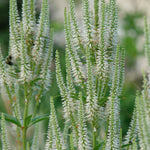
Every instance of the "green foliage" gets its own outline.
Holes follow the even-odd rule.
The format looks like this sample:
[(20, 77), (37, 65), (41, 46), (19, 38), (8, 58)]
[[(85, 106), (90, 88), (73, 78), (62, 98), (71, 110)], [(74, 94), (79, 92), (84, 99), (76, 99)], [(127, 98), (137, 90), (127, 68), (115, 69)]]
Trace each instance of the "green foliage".
[[(144, 31), (142, 27), (138, 24), (139, 21), (143, 19), (144, 15), (142, 12), (140, 12), (134, 11), (136, 12), (128, 13), (120, 20), (123, 22), (122, 28), (123, 32), (123, 36), (121, 38), (121, 46), (125, 48), (126, 50), (126, 60), (127, 58), (126, 65), (127, 65), (129, 69), (133, 67), (136, 61), (136, 57), (139, 55), (143, 55), (144, 54), (139, 47), (138, 43), (140, 39), (141, 39), (143, 35), (143, 31)], [(143, 46), (142, 49), (143, 51)]]
[[(10, 102), (10, 114), (2, 113), (1, 117), (2, 149), (4, 150), (13, 149), (24, 150), (28, 149), (37, 150), (41, 147), (39, 143), (41, 137), (40, 130), (40, 122), (49, 118), (49, 122), (46, 140), (42, 146), (46, 150), (61, 150), (65, 149), (94, 150), (109, 150), (132, 149), (150, 149), (150, 132), (149, 127), (150, 121), (149, 108), (150, 110), (149, 95), (149, 74), (147, 80), (144, 75), (144, 82), (142, 94), (137, 93), (134, 111), (130, 126), (125, 139), (122, 139), (122, 132), (120, 118), (120, 99), (123, 87), (124, 75), (125, 51), (120, 46), (118, 31), (118, 7), (115, 0), (111, 0), (107, 2), (104, 0), (94, 0), (93, 10), (90, 8), (88, 0), (82, 0), (82, 7), (83, 11), (81, 25), (77, 22), (76, 16), (74, 0), (70, 0), (70, 9), (65, 8), (64, 13), (65, 18), (64, 22), (66, 45), (65, 61), (66, 67), (66, 78), (63, 77), (60, 62), (59, 52), (56, 50), (56, 77), (62, 100), (64, 126), (60, 127), (59, 120), (55, 107), (53, 97), (50, 97), (50, 115), (46, 114), (38, 115), (38, 107), (46, 92), (50, 89), (51, 73), (50, 68), (51, 64), (53, 47), (53, 30), (50, 29), (48, 0), (43, 0), (39, 20), (36, 20), (35, 13), (35, 7), (34, 0), (23, 0), (22, 9), (22, 16), (20, 17), (18, 13), (17, 4), (16, 0), (10, 0), (10, 31), (9, 54), (5, 61), (0, 51), (0, 85)], [(15, 131), (15, 135), (17, 139), (14, 144), (10, 144), (7, 135), (7, 129), (5, 125), (5, 120), (16, 127)], [(146, 52), (149, 61), (149, 27), (145, 18)], [(27, 138), (29, 127), (35, 127), (32, 125), (36, 125), (32, 142)], [(32, 104), (34, 105), (30, 111)]]
[[(15, 124), (19, 127), (21, 127), (21, 123), (18, 121), (20, 120), (18, 120), (14, 117), (8, 114), (4, 114), (6, 113), (2, 114), (5, 116), (5, 120), (7, 121)], [(0, 119), (2, 119), (1, 116)]]
[[(144, 79), (143, 85), (143, 89), (140, 95), (140, 92), (137, 92), (135, 103), (135, 107), (134, 109), (133, 116), (129, 130), (128, 130), (125, 142), (126, 144), (128, 143), (132, 143), (132, 145), (127, 148), (129, 149), (133, 149), (136, 148), (137, 150), (139, 146), (139, 149), (144, 149), (148, 150), (150, 147), (149, 142), (150, 144), (149, 138), (150, 140), (150, 131), (148, 125), (149, 127), (150, 120), (150, 116), (149, 111), (150, 107), (149, 102), (150, 104), (149, 97), (149, 71), (148, 74), (148, 79), (146, 79), (145, 74), (143, 75)], [(148, 55), (149, 51), (148, 47), (149, 35), (149, 31), (147, 21), (145, 17), (145, 33), (146, 41), (145, 45), (147, 58), (149, 64), (149, 57)]]

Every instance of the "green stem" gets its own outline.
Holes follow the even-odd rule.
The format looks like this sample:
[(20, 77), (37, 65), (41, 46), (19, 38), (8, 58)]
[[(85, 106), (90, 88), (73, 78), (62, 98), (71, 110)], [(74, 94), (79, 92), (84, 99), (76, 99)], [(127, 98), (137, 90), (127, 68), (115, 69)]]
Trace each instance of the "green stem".
[(37, 109), (39, 105), (39, 98), (36, 102), (34, 112), (32, 116), (32, 120), (34, 118), (37, 112)]
[(93, 131), (93, 150), (95, 148), (96, 144), (96, 131), (94, 126)]
[(29, 102), (27, 98), (27, 93), (28, 95), (27, 90), (27, 83), (25, 83), (24, 86), (24, 90), (25, 100), (25, 104), (24, 115), (23, 120), (24, 122), (23, 123), (22, 132), (23, 136), (22, 134), (23, 138), (23, 150), (26, 150), (27, 147), (26, 142), (26, 137), (27, 129), (26, 122), (26, 118), (28, 114), (28, 104)]
[(95, 22), (95, 31), (97, 31), (99, 24), (99, 16), (98, 15), (99, 7), (98, 2), (99, 4), (99, 0), (94, 0), (94, 8)]
[(21, 138), (20, 134), (21, 136), (21, 131), (20, 127), (17, 127), (17, 133), (18, 145), (18, 150), (19, 150), (23, 149), (21, 147)]
[(26, 123), (26, 119), (28, 112), (27, 114), (28, 106), (28, 102), (26, 102), (25, 105), (24, 118), (23, 131), (23, 150), (26, 150), (26, 134), (27, 130)]
[(95, 121), (93, 121), (92, 125), (93, 123), (93, 150), (96, 146), (96, 128)]
[(40, 90), (38, 95), (37, 95), (35, 107), (34, 112), (32, 116), (32, 120), (34, 118), (37, 112), (38, 107), (39, 105), (39, 101), (41, 97), (43, 91), (43, 87), (44, 87), (42, 84), (41, 89), (42, 90)]
[[(6, 90), (6, 91), (8, 95), (10, 102), (11, 106), (10, 104), (12, 110), (13, 111), (11, 112), (16, 112), (13, 106), (13, 100), (9, 87), (7, 83), (6, 82), (4, 83)], [(15, 113), (15, 117), (17, 117), (17, 114)]]
[(26, 128), (24, 126), (23, 133), (23, 150), (26, 150)]

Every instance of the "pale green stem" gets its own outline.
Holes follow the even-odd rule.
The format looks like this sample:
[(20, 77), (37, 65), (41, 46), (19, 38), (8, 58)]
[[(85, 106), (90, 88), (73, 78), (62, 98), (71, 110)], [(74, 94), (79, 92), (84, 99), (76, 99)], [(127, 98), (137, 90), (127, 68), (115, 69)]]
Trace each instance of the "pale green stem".
[(22, 130), (23, 134), (23, 150), (26, 150), (26, 134), (27, 130), (26, 123), (26, 119), (28, 112), (27, 114), (28, 108), (28, 102), (26, 102), (25, 105), (24, 115), (24, 119), (23, 130), (22, 128), (23, 132)]
[(96, 129), (94, 121), (93, 122), (93, 150), (96, 146)]
[(27, 98), (27, 83), (24, 84), (24, 88), (25, 102), (25, 107), (24, 112), (23, 123), (22, 132), (23, 136), (22, 134), (23, 138), (23, 150), (26, 150), (27, 147), (26, 142), (26, 137), (27, 129), (26, 122), (26, 118), (28, 114), (28, 106), (29, 100)]
[(43, 91), (43, 86), (42, 84), (41, 90), (40, 90), (38, 95), (37, 95), (35, 107), (33, 115), (32, 116), (32, 120), (34, 118), (37, 112), (38, 107), (39, 105), (39, 101)]
[(23, 149), (21, 147), (21, 138), (20, 134), (21, 136), (21, 131), (20, 127), (17, 127), (17, 136), (18, 146), (19, 146), (18, 150), (19, 150)]

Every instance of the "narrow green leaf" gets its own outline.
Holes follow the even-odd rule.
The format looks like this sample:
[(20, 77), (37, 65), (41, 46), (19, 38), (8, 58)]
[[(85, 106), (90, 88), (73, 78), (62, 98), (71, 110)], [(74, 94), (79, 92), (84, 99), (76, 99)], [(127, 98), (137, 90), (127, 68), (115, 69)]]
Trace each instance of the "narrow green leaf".
[(121, 145), (123, 146), (121, 148), (127, 147), (132, 145), (132, 143), (128, 143), (130, 144)]
[(45, 114), (41, 115), (34, 117), (31, 121), (29, 126), (31, 126), (37, 123), (46, 119), (49, 119), (49, 114)]
[[(5, 113), (3, 113), (5, 117), (5, 120), (12, 123), (18, 125), (16, 126), (21, 127), (21, 124), (17, 118), (11, 115), (9, 115)], [(0, 114), (0, 120), (1, 118), (1, 112)]]

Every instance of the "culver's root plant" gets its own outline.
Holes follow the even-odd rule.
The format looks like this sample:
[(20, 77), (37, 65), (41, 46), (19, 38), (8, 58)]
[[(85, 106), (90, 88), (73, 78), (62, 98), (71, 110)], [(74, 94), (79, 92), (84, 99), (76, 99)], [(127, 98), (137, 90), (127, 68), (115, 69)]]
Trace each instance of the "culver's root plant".
[[(46, 90), (49, 90), (50, 82), (50, 70), (51, 58), (53, 46), (53, 32), (50, 28), (49, 17), (49, 7), (48, 0), (43, 0), (41, 10), (40, 16), (38, 20), (36, 20), (35, 15), (35, 8), (34, 0), (23, 0), (22, 9), (22, 14), (23, 15), (19, 16), (17, 6), (17, 0), (10, 0), (9, 15), (10, 30), (9, 53), (8, 58), (4, 59), (0, 51), (0, 74), (1, 88), (6, 97), (8, 97), (9, 103), (9, 114), (2, 114), (2, 121), (1, 125), (2, 131), (2, 150), (22, 149), (26, 150), (29, 144), (27, 140), (27, 132), (28, 128), (32, 126), (41, 120), (45, 119), (49, 116), (43, 115), (38, 116), (38, 112), (37, 109), (42, 97)], [(15, 128), (15, 135), (13, 135), (15, 138), (14, 142), (8, 145), (9, 141), (6, 137), (6, 132), (7, 128), (5, 124), (5, 120), (9, 121), (10, 129)], [(32, 110), (28, 110), (30, 104), (31, 106), (34, 102), (34, 106)], [(20, 107), (20, 102), (23, 103), (23, 107)], [(34, 141), (31, 143), (38, 145), (36, 140), (36, 144)]]
[[(50, 67), (52, 58), (53, 44), (53, 30), (50, 29), (48, 0), (43, 0), (39, 20), (35, 16), (35, 5), (34, 0), (23, 0), (22, 9), (22, 16), (19, 17), (16, 0), (10, 0), (10, 36), (9, 55), (5, 60), (0, 53), (0, 75), (1, 95), (5, 95), (9, 100), (8, 113), (1, 113), (1, 138), (3, 150), (30, 150), (57, 150), (120, 150), (139, 150), (137, 149), (150, 150), (150, 128), (149, 130), (150, 121), (149, 78), (144, 75), (143, 93), (137, 92), (135, 103), (135, 107), (130, 127), (125, 138), (122, 138), (122, 132), (120, 120), (120, 98), (123, 86), (124, 76), (125, 50), (120, 48), (118, 32), (118, 7), (115, 0), (110, 0), (107, 2), (104, 0), (93, 0), (93, 9), (90, 5), (88, 0), (82, 0), (82, 17), (80, 23), (77, 21), (74, 0), (70, 0), (70, 6), (64, 10), (64, 24), (66, 44), (65, 58), (66, 68), (66, 77), (63, 77), (60, 61), (59, 51), (56, 51), (56, 77), (61, 96), (63, 110), (64, 122), (63, 126), (60, 126), (60, 122), (54, 105), (54, 101), (52, 97), (50, 99), (50, 115), (44, 114), (38, 116), (38, 106), (40, 105), (41, 99), (49, 89), (50, 85)], [(40, 140), (41, 134), (39, 121), (49, 118), (48, 130), (46, 134), (44, 145), (40, 144)], [(149, 63), (150, 38), (149, 27), (145, 18), (146, 52)], [(27, 137), (27, 132), (31, 127), (34, 128), (34, 136), (29, 140)], [(15, 130), (15, 141), (9, 138), (8, 130)], [(33, 105), (33, 110), (28, 109), (30, 105)]]

